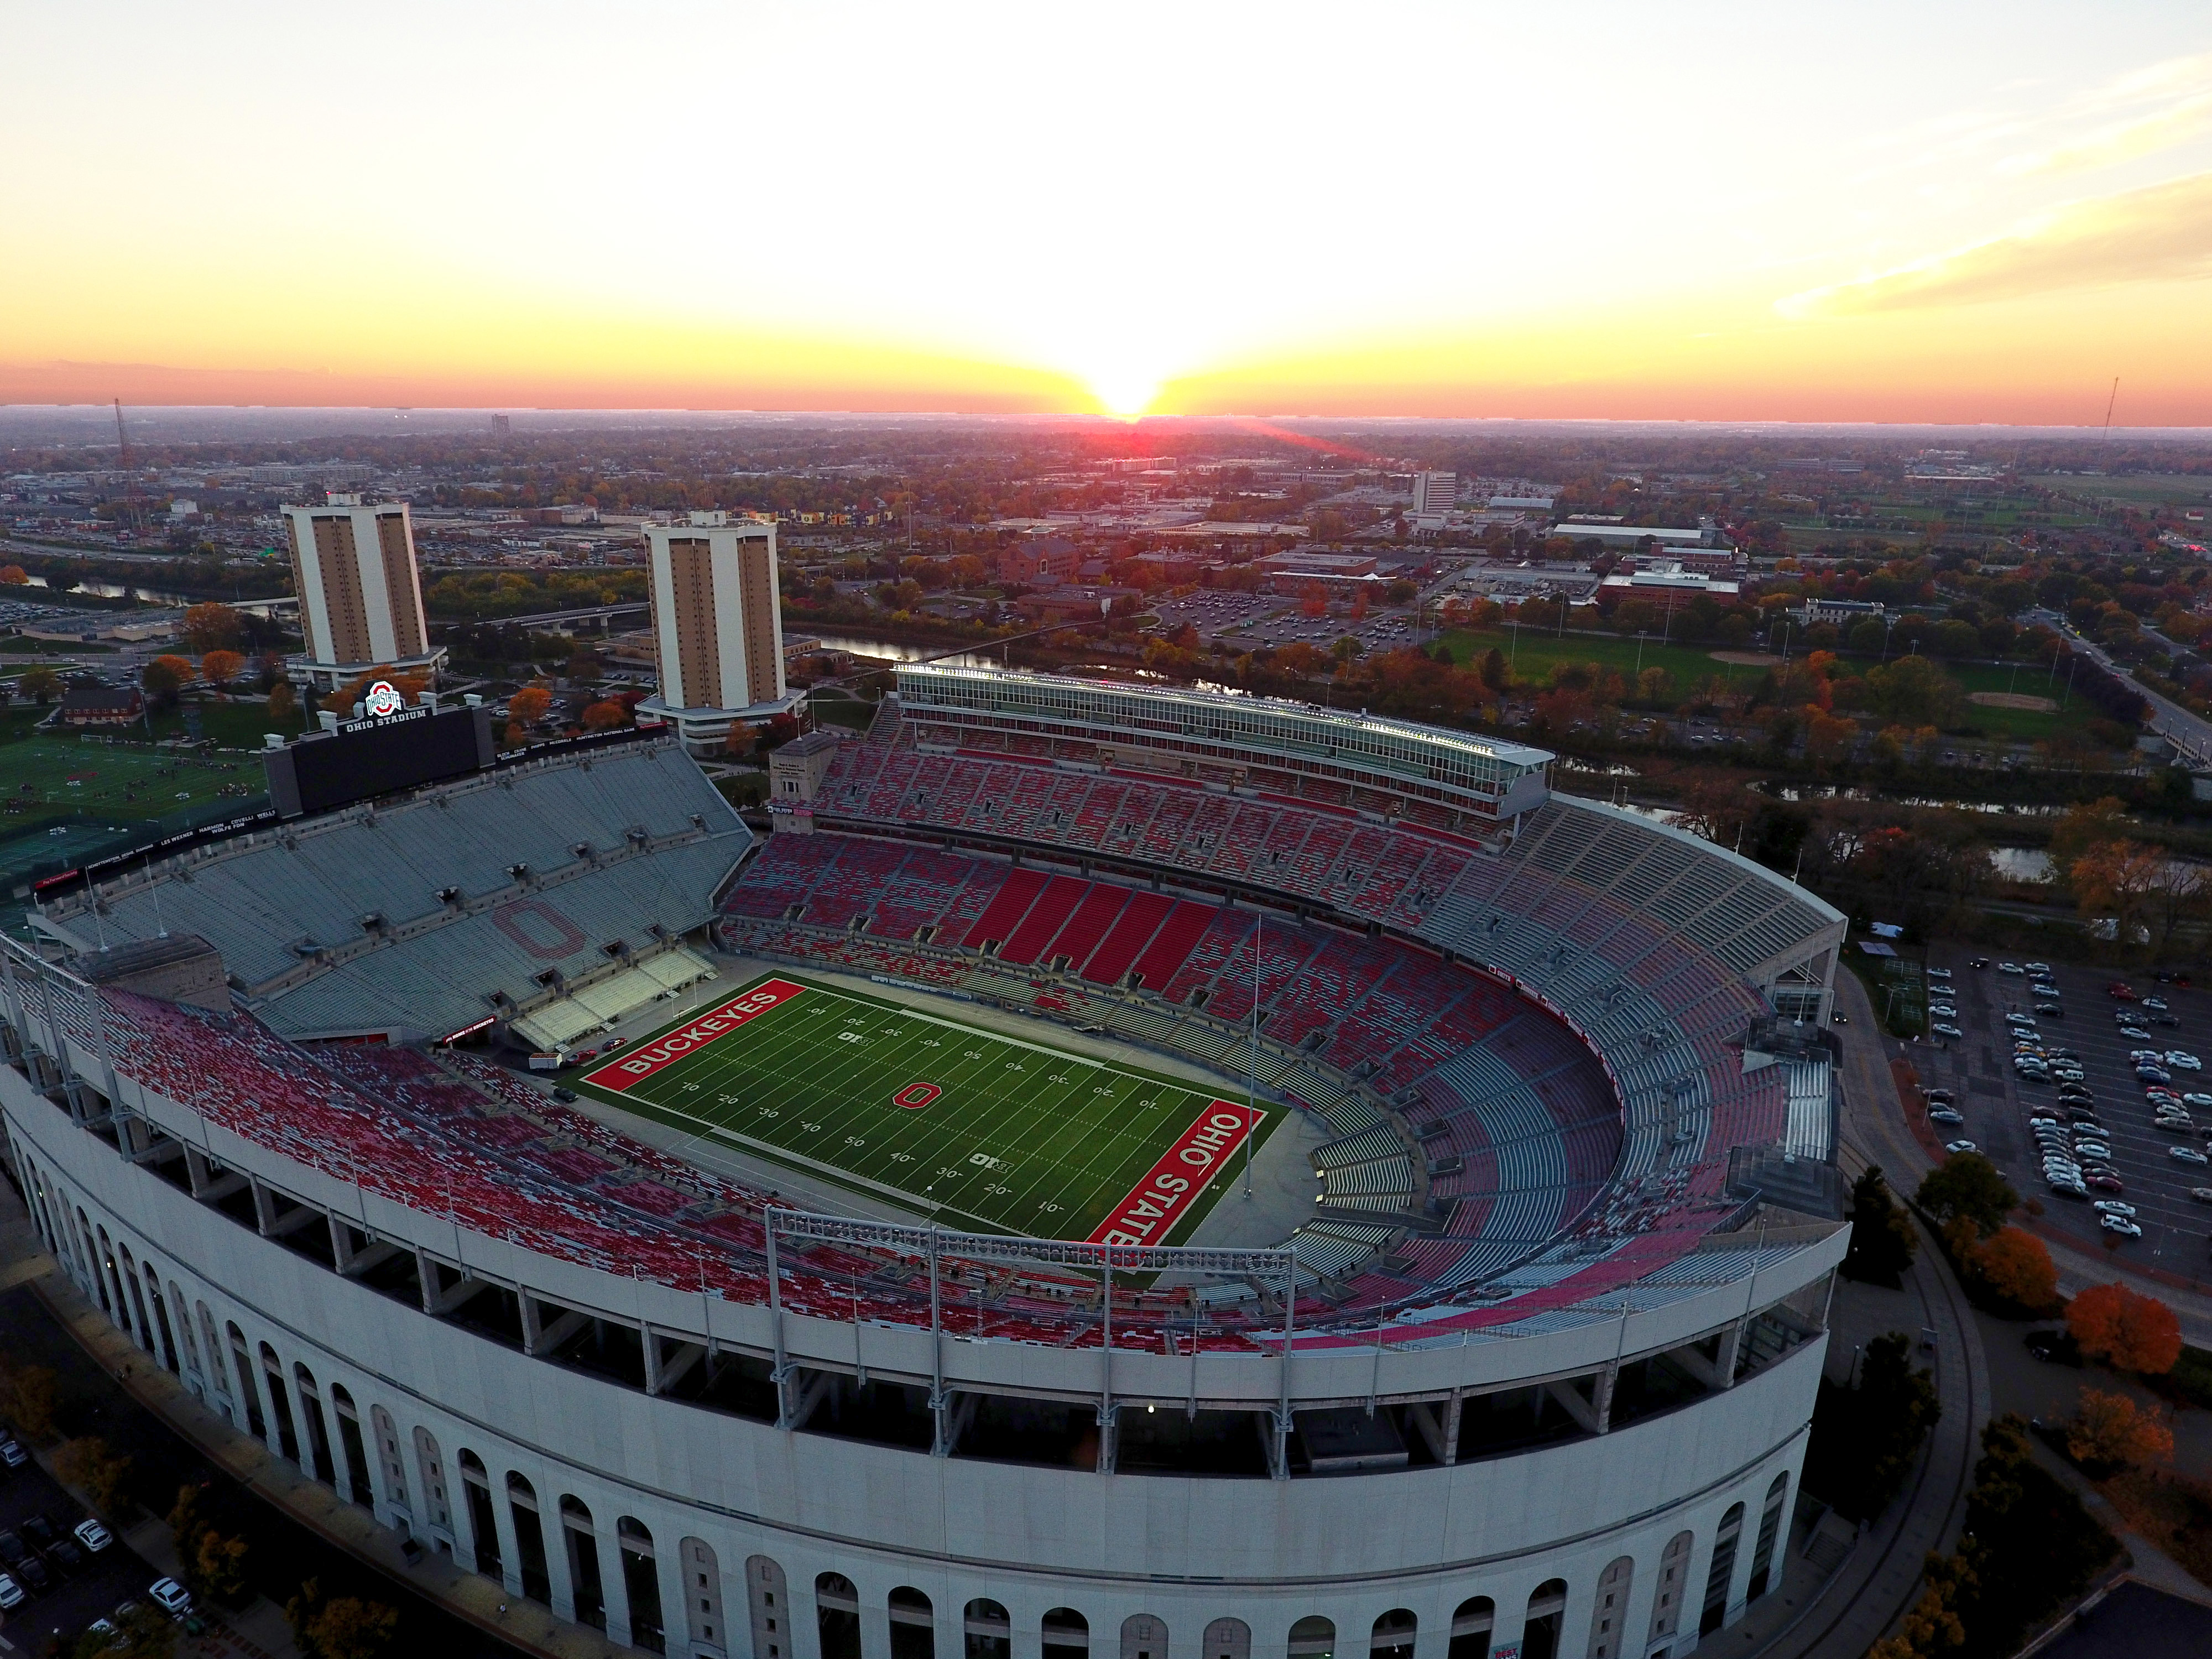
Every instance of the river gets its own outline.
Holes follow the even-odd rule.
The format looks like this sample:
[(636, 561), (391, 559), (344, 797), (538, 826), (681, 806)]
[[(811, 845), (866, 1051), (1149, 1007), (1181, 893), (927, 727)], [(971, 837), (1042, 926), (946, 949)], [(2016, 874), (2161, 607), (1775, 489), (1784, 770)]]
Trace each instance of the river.
[[(84, 580), (75, 584), (75, 591), (98, 597), (111, 599), (128, 597), (142, 603), (177, 608), (204, 602), (213, 597), (101, 581)], [(292, 606), (295, 602), (289, 595), (274, 598), (244, 600), (220, 600), (237, 610), (266, 614), (273, 606)], [(51, 586), (43, 576), (29, 575), (27, 583), (31, 587), (45, 589)]]

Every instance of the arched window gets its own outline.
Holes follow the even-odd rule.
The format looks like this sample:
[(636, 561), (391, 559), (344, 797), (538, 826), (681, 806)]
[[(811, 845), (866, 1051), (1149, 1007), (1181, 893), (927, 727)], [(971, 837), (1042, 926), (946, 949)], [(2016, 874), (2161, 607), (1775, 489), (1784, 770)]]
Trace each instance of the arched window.
[[(105, 1268), (106, 1252), (95, 1241), (94, 1232), (83, 1210), (77, 1210), (77, 1221), (88, 1273), (103, 1311), (113, 1320), (115, 1316)], [(98, 1237), (104, 1241), (104, 1231)]]
[(1378, 1616), (1373, 1625), (1370, 1636), (1370, 1659), (1413, 1659), (1418, 1621), (1413, 1611), (1401, 1607), (1390, 1610)]
[(294, 1379), (300, 1398), (301, 1416), (305, 1428), (308, 1460), (303, 1466), (319, 1480), (335, 1486), (337, 1482), (325, 1419), (315, 1379), (304, 1364), (295, 1363)]
[(516, 1539), (517, 1571), (524, 1597), (550, 1605), (551, 1601), (550, 1573), (544, 1528), (538, 1499), (531, 1482), (518, 1473), (511, 1471), (505, 1477), (511, 1521)]
[(623, 1516), (617, 1522), (617, 1544), (633, 1644), (656, 1653), (665, 1653), (665, 1626), (657, 1554), (650, 1531), (634, 1516)]
[(1529, 1598), (1522, 1645), (1522, 1659), (1557, 1659), (1567, 1589), (1565, 1580), (1554, 1578), (1540, 1584)]
[(1072, 1607), (1061, 1607), (1048, 1610), (1042, 1620), (1042, 1639), (1044, 1659), (1085, 1659), (1089, 1651), (1089, 1628), (1086, 1616)]
[(184, 1358), (188, 1370), (197, 1376), (204, 1377), (204, 1370), (192, 1320), (186, 1310), (189, 1305), (177, 1284), (173, 1279), (168, 1287), (167, 1305), (175, 1310), (176, 1322), (181, 1328), (184, 1341)]
[(1494, 1600), (1488, 1596), (1477, 1596), (1461, 1602), (1455, 1613), (1451, 1627), (1447, 1659), (1486, 1659), (1490, 1650), (1496, 1615)]
[(1754, 1550), (1747, 1601), (1755, 1601), (1766, 1593), (1778, 1577), (1771, 1572), (1774, 1553), (1784, 1522), (1790, 1477), (1787, 1470), (1777, 1475), (1771, 1485), (1763, 1510)]
[(1633, 1559), (1625, 1555), (1610, 1563), (1601, 1576), (1596, 1587), (1587, 1659), (1619, 1659), (1623, 1651), (1622, 1635), (1629, 1592), (1633, 1579)]
[(929, 1595), (911, 1585), (892, 1588), (888, 1595), (890, 1659), (934, 1659), (933, 1606)]
[(296, 1464), (301, 1462), (301, 1452), (295, 1425), (280, 1361), (272, 1346), (264, 1341), (259, 1348), (261, 1369), (274, 1417), (280, 1455)]
[(1316, 1615), (1310, 1615), (1297, 1621), (1291, 1628), (1288, 1638), (1288, 1653), (1291, 1659), (1333, 1659), (1335, 1642), (1335, 1631), (1333, 1620)]
[[(723, 1590), (718, 1558), (712, 1547), (697, 1537), (685, 1537), (678, 1542), (679, 1586), (686, 1606), (691, 1641), (724, 1648), (728, 1644), (722, 1605)], [(760, 1659), (769, 1659), (765, 1645), (757, 1648)]]
[(1121, 1659), (1168, 1659), (1168, 1629), (1165, 1621), (1153, 1615), (1139, 1613), (1125, 1619), (1121, 1629)]
[(562, 1496), (558, 1507), (570, 1577), (576, 1622), (603, 1631), (606, 1628), (605, 1590), (595, 1533), (589, 1509), (573, 1495)]
[(815, 1585), (820, 1659), (861, 1659), (858, 1594), (852, 1581), (841, 1573), (827, 1572), (818, 1575)]
[(227, 1367), (223, 1362), (222, 1346), (211, 1311), (204, 1301), (194, 1304), (198, 1326), (204, 1341), (207, 1359), (207, 1376), (226, 1420), (235, 1421), (232, 1415), (233, 1392)]
[[(470, 1535), (466, 1543), (477, 1572), (495, 1578), (503, 1578), (502, 1556), (488, 1472), (480, 1457), (465, 1447), (457, 1453), (463, 1496), (470, 1520)], [(426, 1431), (416, 1430), (418, 1462), (437, 1457), (437, 1443)], [(426, 1464), (426, 1486), (430, 1479)]]
[(132, 1326), (133, 1338), (146, 1352), (155, 1352), (155, 1348), (144, 1298), (140, 1287), (136, 1265), (127, 1246), (115, 1245), (110, 1262), (111, 1270), (118, 1279), (118, 1302), (126, 1298), (135, 1322)]
[(789, 1600), (785, 1572), (781, 1565), (769, 1558), (757, 1554), (746, 1559), (745, 1577), (752, 1631), (754, 1659), (789, 1659), (793, 1650), (789, 1638)]
[(259, 1392), (246, 1338), (235, 1322), (228, 1322), (226, 1326), (233, 1364), (251, 1433), (266, 1444), (268, 1435), (261, 1406)]
[[(374, 1510), (372, 1477), (363, 1434), (355, 1403), (349, 1391), (342, 1385), (334, 1383), (330, 1390), (332, 1414), (336, 1417), (349, 1502)], [(404, 1502), (404, 1487), (399, 1497)]]
[(1242, 1619), (1221, 1618), (1209, 1623), (1203, 1634), (1200, 1659), (1249, 1659), (1251, 1639), (1249, 1626)]
[(1654, 1645), (1678, 1632), (1680, 1607), (1686, 1585), (1686, 1569), (1693, 1542), (1692, 1534), (1687, 1530), (1674, 1534), (1664, 1549), (1660, 1561), (1647, 1646)]
[(990, 1598), (978, 1598), (967, 1602), (963, 1614), (964, 1659), (1009, 1659), (1011, 1646), (1011, 1620), (1005, 1606)]
[(147, 1299), (153, 1310), (155, 1334), (159, 1339), (155, 1350), (156, 1358), (173, 1375), (181, 1375), (180, 1353), (157, 1273), (151, 1262), (142, 1262), (140, 1270), (144, 1281)]
[(1717, 1533), (1705, 1587), (1698, 1631), (1702, 1636), (1720, 1629), (1726, 1620), (1733, 1577), (1745, 1514), (1745, 1505), (1740, 1502), (1729, 1506)]
[[(372, 1407), (371, 1425), (387, 1503), (413, 1510), (402, 1445), (394, 1420), (385, 1407)], [(438, 1516), (427, 1512), (415, 1517), (424, 1528), (437, 1527), (451, 1534), (450, 1516)]]

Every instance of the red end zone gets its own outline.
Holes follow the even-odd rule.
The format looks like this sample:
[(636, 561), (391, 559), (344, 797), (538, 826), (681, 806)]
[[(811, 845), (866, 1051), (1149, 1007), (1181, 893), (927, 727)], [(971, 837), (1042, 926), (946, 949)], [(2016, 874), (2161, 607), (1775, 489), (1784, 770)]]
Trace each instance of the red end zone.
[(1090, 1243), (1136, 1245), (1162, 1243), (1173, 1223), (1266, 1116), (1265, 1110), (1253, 1111), (1233, 1103), (1214, 1100), (1159, 1159), (1146, 1176), (1087, 1238)]
[(806, 987), (772, 978), (716, 1008), (704, 1012), (654, 1042), (632, 1051), (586, 1075), (581, 1080), (603, 1089), (619, 1092), (802, 993)]

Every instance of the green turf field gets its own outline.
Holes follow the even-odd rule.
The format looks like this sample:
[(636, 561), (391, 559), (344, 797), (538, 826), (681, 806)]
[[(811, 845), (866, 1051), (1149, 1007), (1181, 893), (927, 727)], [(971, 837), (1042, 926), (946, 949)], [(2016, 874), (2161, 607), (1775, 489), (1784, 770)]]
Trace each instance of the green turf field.
[[(1156, 1188), (1147, 1177), (1204, 1121), (1231, 1115), (1241, 1129), (1245, 1107), (1209, 1114), (1213, 1095), (1188, 1084), (963, 1024), (954, 1010), (926, 1013), (781, 971), (623, 1048), (574, 1079), (575, 1086), (631, 1109), (846, 1178), (849, 1186), (896, 1189), (951, 1227), (1085, 1240), (1111, 1224), (1138, 1243), (1181, 1242), (1234, 1179), (1242, 1147), (1201, 1146)], [(1279, 1109), (1261, 1108), (1261, 1139), (1283, 1118)], [(1140, 1186), (1166, 1196), (1130, 1209)], [(766, 995), (772, 1005), (754, 1013), (745, 1005)]]

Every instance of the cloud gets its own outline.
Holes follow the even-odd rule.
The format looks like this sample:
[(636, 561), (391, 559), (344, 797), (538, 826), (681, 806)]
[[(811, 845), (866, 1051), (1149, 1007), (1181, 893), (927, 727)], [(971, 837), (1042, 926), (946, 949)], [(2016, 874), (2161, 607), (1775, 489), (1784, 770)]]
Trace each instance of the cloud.
[(2081, 172), (2114, 165), (2181, 144), (2212, 129), (2212, 92), (2191, 97), (2154, 114), (2117, 124), (2072, 143), (2041, 152), (2009, 158), (1999, 167), (2001, 172), (2026, 174)]
[(2212, 276), (2212, 172), (2069, 205), (2030, 222), (2009, 234), (1871, 276), (1791, 295), (1777, 301), (1777, 309), (1791, 317), (1868, 314), (1991, 302), (2143, 281), (2172, 281)]

